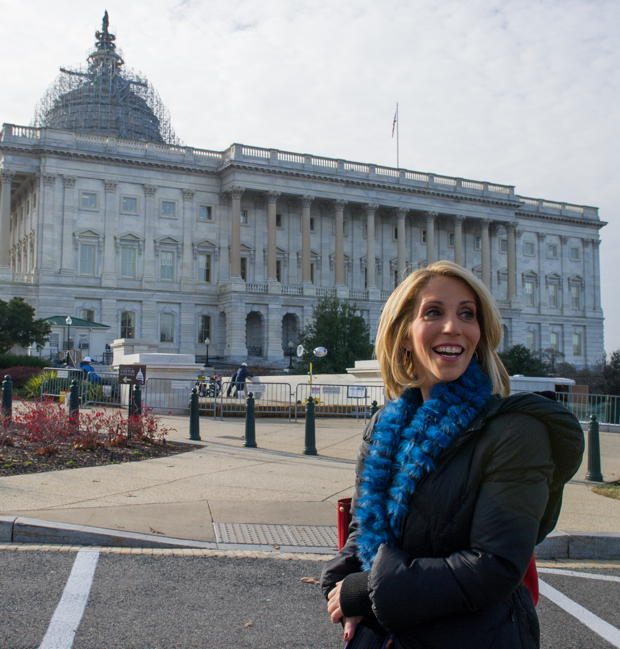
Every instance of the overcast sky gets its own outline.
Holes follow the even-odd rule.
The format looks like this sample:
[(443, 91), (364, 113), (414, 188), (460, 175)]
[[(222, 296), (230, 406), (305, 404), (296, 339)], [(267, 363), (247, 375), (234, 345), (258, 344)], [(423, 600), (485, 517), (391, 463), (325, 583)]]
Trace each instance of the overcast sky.
[(390, 133), (396, 100), (400, 106), (400, 167), (515, 185), (518, 194), (599, 207), (601, 219), (609, 223), (601, 232), (602, 289), (607, 352), (620, 349), (620, 292), (618, 288), (620, 225), (617, 218), (620, 133), (618, 110), (620, 103), (620, 0), (213, 0), (122, 0), (86, 1), (0, 0), (0, 122), (30, 124), (37, 102), (58, 74), (58, 66), (79, 67), (93, 48), (95, 30), (100, 29), (104, 8), (109, 11), (110, 27), (128, 67), (146, 74), (168, 108), (175, 131), (185, 145), (220, 150), (235, 142), (389, 165), (396, 164), (396, 147)]

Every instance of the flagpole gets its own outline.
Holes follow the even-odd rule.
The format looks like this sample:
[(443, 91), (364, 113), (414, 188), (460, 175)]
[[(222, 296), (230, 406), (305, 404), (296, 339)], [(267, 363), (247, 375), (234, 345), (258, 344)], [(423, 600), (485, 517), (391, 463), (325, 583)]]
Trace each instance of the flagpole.
[(398, 105), (398, 101), (396, 104), (396, 141), (397, 149), (396, 147), (397, 155), (397, 166), (398, 170), (400, 168), (399, 157), (399, 124)]

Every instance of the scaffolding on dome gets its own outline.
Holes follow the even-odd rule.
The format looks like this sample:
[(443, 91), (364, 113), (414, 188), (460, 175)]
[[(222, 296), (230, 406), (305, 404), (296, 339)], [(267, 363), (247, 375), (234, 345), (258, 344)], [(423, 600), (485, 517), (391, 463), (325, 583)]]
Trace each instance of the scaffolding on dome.
[(105, 136), (115, 136), (125, 139), (178, 145), (179, 141), (172, 127), (169, 114), (157, 92), (147, 79), (124, 67), (124, 61), (116, 51), (115, 36), (108, 31), (108, 15), (106, 10), (101, 31), (96, 32), (96, 49), (90, 54), (86, 68), (72, 69), (60, 68), (61, 73), (44, 95), (36, 108), (34, 122), (36, 126), (54, 128)]

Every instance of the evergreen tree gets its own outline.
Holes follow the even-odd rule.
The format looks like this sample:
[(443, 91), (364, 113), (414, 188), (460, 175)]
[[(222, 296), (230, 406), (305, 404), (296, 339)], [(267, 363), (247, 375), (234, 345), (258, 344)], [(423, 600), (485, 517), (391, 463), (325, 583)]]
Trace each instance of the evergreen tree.
[(7, 352), (13, 345), (20, 345), (26, 347), (33, 343), (44, 345), (50, 332), (50, 325), (42, 320), (34, 320), (35, 310), (21, 298), (15, 296), (8, 303), (0, 299), (0, 354)]
[[(306, 372), (308, 361), (313, 360), (313, 373), (345, 373), (347, 367), (353, 367), (356, 360), (371, 359), (373, 350), (370, 340), (368, 327), (364, 320), (358, 313), (355, 305), (332, 297), (320, 299), (313, 311), (313, 319), (305, 328), (300, 337), (300, 341), (306, 351), (303, 364), (298, 370)], [(321, 359), (311, 356), (313, 350), (318, 347), (325, 347), (328, 351), (327, 355)]]
[(499, 354), (501, 359), (510, 375), (514, 375), (519, 374), (529, 376), (547, 376), (545, 364), (526, 347), (518, 344), (513, 346), (508, 350)]

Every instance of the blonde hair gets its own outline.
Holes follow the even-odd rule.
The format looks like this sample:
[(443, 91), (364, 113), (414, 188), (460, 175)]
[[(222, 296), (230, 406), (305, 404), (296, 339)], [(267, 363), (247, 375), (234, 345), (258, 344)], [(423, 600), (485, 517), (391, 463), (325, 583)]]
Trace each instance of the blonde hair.
[(502, 332), (501, 317), (491, 294), (484, 284), (470, 271), (450, 261), (441, 260), (413, 272), (400, 283), (387, 300), (380, 317), (375, 345), (375, 353), (385, 385), (388, 398), (397, 398), (406, 387), (420, 387), (420, 381), (416, 376), (414, 356), (405, 346), (409, 333), (409, 327), (414, 316), (419, 294), (433, 277), (440, 276), (453, 278), (464, 282), (476, 296), (477, 308), (477, 318), (480, 328), (480, 339), (476, 351), (476, 355), (481, 366), (491, 380), (493, 393), (507, 396), (510, 392), (509, 376), (497, 352), (501, 340)]

